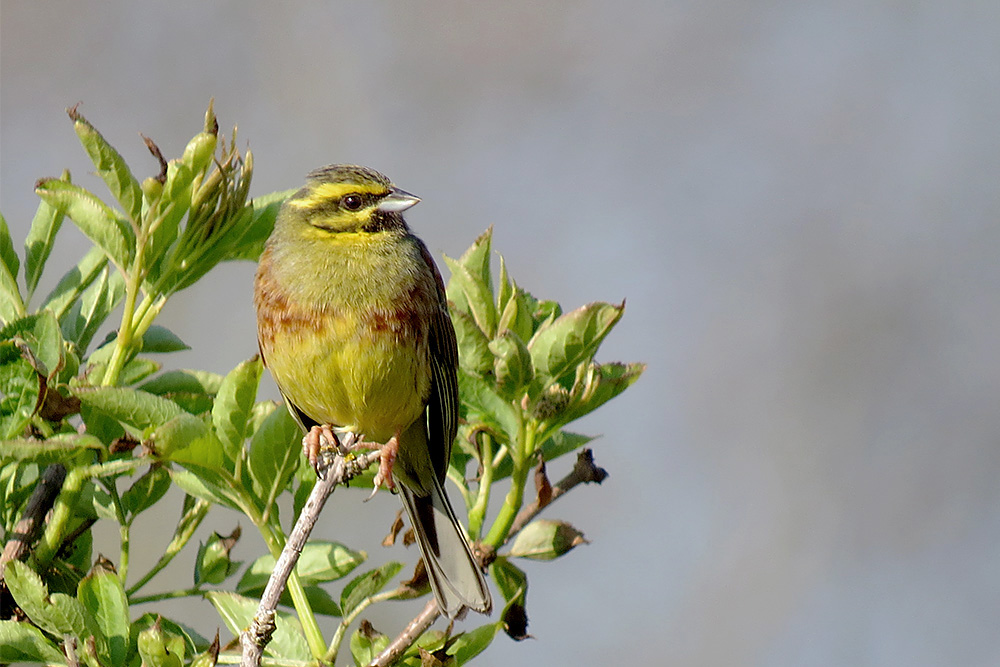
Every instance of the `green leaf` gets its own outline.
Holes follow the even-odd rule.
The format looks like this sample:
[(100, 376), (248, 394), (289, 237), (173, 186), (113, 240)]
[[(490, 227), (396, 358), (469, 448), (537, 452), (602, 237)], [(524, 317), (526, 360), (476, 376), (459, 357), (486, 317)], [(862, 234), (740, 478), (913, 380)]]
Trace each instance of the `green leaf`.
[(471, 631), (460, 633), (445, 653), (454, 657), (456, 667), (466, 664), (486, 649), (493, 641), (503, 623), (489, 623)]
[(508, 399), (517, 398), (520, 390), (532, 380), (532, 365), (531, 356), (519, 335), (507, 329), (489, 343), (489, 348), (495, 357), (494, 371), (498, 393)]
[[(340, 543), (320, 541), (309, 541), (304, 547), (296, 566), (296, 571), (303, 585), (317, 584), (341, 579), (351, 572), (367, 558), (365, 553), (352, 550)], [(259, 597), (276, 565), (276, 559), (268, 553), (254, 561), (245, 571), (236, 588), (237, 592), (244, 595)]]
[(520, 641), (530, 637), (527, 633), (526, 595), (528, 584), (526, 574), (504, 557), (498, 557), (490, 567), (490, 571), (497, 586), (503, 597), (507, 602), (501, 614), (501, 623), (506, 634), (516, 641)]
[(631, 363), (627, 364), (614, 362), (605, 364), (590, 363), (582, 378), (574, 384), (568, 408), (562, 417), (564, 423), (574, 420), (593, 411), (621, 393), (635, 382), (647, 368), (645, 363)]
[(75, 107), (70, 112), (70, 116), (74, 121), (74, 128), (83, 147), (97, 169), (97, 173), (105, 183), (113, 197), (118, 201), (130, 219), (138, 223), (141, 214), (142, 194), (139, 184), (123, 158), (85, 118), (77, 113)]
[(105, 321), (111, 312), (123, 298), (125, 293), (125, 285), (123, 276), (116, 271), (112, 272), (106, 268), (100, 274), (98, 280), (85, 290), (79, 299), (71, 307), (62, 321), (62, 332), (66, 339), (75, 343), (82, 354), (87, 350), (97, 330)]
[(253, 435), (249, 452), (249, 470), (255, 492), (268, 512), (274, 506), (275, 499), (287, 486), (299, 463), (301, 434), (299, 427), (287, 410), (280, 409), (272, 412)]
[(133, 518), (153, 505), (161, 499), (169, 489), (171, 484), (169, 473), (162, 467), (158, 465), (152, 465), (146, 473), (139, 477), (121, 497), (122, 507), (127, 516)]
[(212, 411), (212, 421), (215, 432), (230, 457), (235, 459), (247, 436), (248, 424), (256, 396), (263, 368), (259, 356), (255, 356), (251, 359), (241, 363), (226, 376), (219, 388)]
[(510, 549), (509, 556), (541, 560), (551, 560), (567, 553), (578, 545), (587, 543), (584, 535), (569, 523), (562, 521), (547, 519), (536, 519), (523, 528), (518, 534)]
[(92, 246), (80, 261), (64, 275), (57, 285), (47, 296), (41, 309), (51, 310), (62, 323), (65, 315), (80, 296), (102, 272), (107, 265), (107, 257), (101, 248)]
[(192, 414), (200, 414), (211, 410), (214, 402), (214, 397), (222, 383), (223, 376), (205, 371), (183, 370), (174, 370), (163, 373), (139, 386), (139, 389), (168, 398), (178, 404)]
[(349, 616), (360, 603), (367, 598), (380, 592), (385, 586), (403, 567), (402, 563), (390, 561), (378, 568), (366, 572), (351, 580), (344, 588), (341, 595), (341, 609), (344, 616)]
[[(310, 661), (312, 657), (298, 621), (293, 615), (278, 611), (275, 620), (276, 627), (270, 642), (265, 649), (265, 653), (274, 657), (292, 660)], [(235, 637), (244, 629), (248, 627), (258, 607), (257, 601), (229, 592), (213, 591), (205, 594)]]
[(194, 473), (188, 470), (170, 469), (171, 477), (175, 484), (188, 494), (204, 501), (229, 508), (238, 511), (242, 511), (240, 505), (235, 499), (233, 490), (217, 482), (221, 481), (221, 478), (213, 479), (207, 475)]
[(465, 418), (468, 423), (482, 424), (498, 432), (506, 435), (506, 442), (515, 441), (518, 430), (518, 415), (511, 403), (500, 396), (497, 392), (494, 385), (481, 378), (460, 370), (458, 374), (458, 380), (463, 407), (466, 411)]
[(19, 258), (14, 250), (7, 223), (0, 213), (0, 321), (9, 322), (25, 315), (25, 305), (16, 282), (20, 266)]
[(464, 264), (445, 256), (445, 261), (451, 271), (451, 275), (447, 288), (447, 298), (453, 302), (458, 310), (467, 312), (472, 315), (479, 328), (489, 337), (495, 336), (497, 323), (497, 314), (490, 285), (479, 278)]
[(63, 343), (58, 323), (51, 312), (44, 311), (11, 322), (0, 330), (0, 341), (18, 339), (29, 348), (31, 354), (23, 354), (40, 375), (51, 377), (63, 364)]
[(219, 584), (236, 572), (243, 562), (231, 560), (231, 551), (240, 537), (241, 529), (237, 527), (230, 536), (223, 536), (214, 531), (206, 543), (200, 543), (195, 563), (194, 578), (194, 584), (198, 586), (204, 583)]
[(182, 667), (186, 649), (184, 637), (173, 633), (166, 632), (159, 617), (151, 625), (138, 632), (135, 640), (137, 648), (143, 667)]
[(450, 309), (451, 318), (455, 329), (459, 352), (461, 368), (474, 375), (480, 376), (492, 370), (494, 362), (494, 356), (489, 347), (489, 340), (476, 323), (473, 317), (465, 311), (454, 309)]
[[(25, 281), (27, 289), (27, 300), (31, 299), (52, 249), (57, 234), (63, 221), (64, 213), (58, 210), (46, 202), (40, 202), (25, 241)], [(70, 183), (70, 176), (68, 171), (64, 171), (59, 181)]]
[(124, 386), (132, 385), (146, 378), (160, 370), (161, 364), (148, 359), (140, 358), (132, 358), (123, 368), (119, 377), (119, 383)]
[(33, 462), (40, 464), (45, 464), (61, 462), (67, 464), (77, 459), (79, 454), (87, 450), (103, 450), (105, 446), (95, 437), (88, 434), (66, 433), (57, 435), (45, 440), (39, 440), (30, 438), (22, 439), (9, 439), (0, 441), (0, 463), (7, 463), (13, 461)]
[[(7, 439), (16, 437), (23, 433), (38, 406), (40, 393), (40, 377), (28, 361), (18, 356), (12, 359), (8, 357), (0, 366), (0, 438)], [(5, 348), (13, 349), (15, 353), (20, 354), (12, 343), (4, 342), (0, 344), (0, 353)]]
[(272, 232), (275, 220), (283, 202), (297, 190), (292, 189), (273, 193), (253, 199), (252, 204), (253, 214), (236, 249), (231, 255), (230, 259), (257, 261), (263, 250), (264, 244)]
[(147, 353), (166, 353), (191, 349), (190, 346), (185, 343), (175, 334), (165, 327), (158, 325), (152, 324), (143, 336), (141, 351)]
[(624, 312), (624, 303), (618, 306), (606, 303), (594, 302), (562, 315), (546, 326), (539, 328), (527, 346), (530, 352), (536, 376), (543, 380), (556, 381), (574, 372), (578, 364), (589, 361), (602, 341)]
[(149, 436), (156, 455), (186, 465), (193, 464), (217, 471), (226, 468), (223, 447), (204, 418), (182, 413), (155, 429)]
[(74, 598), (62, 593), (49, 594), (48, 588), (37, 574), (25, 564), (15, 560), (8, 563), (4, 573), (4, 580), (15, 601), (34, 623), (55, 636), (61, 636), (68, 634), (81, 638), (89, 634), (87, 613), (82, 604)]
[(382, 633), (378, 632), (369, 624), (363, 622), (359, 628), (352, 634), (350, 641), (350, 650), (356, 666), (363, 667), (370, 664), (389, 644), (389, 637)]
[(181, 407), (169, 399), (136, 389), (120, 387), (80, 387), (71, 389), (84, 405), (97, 410), (123, 423), (142, 431), (160, 425), (184, 413)]
[[(107, 642), (106, 655), (101, 655), (110, 665), (125, 665), (128, 654), (130, 630), (128, 601), (121, 580), (114, 572), (98, 564), (80, 581), (77, 597), (93, 618), (97, 627)], [(99, 641), (98, 646), (99, 655), (105, 653)]]
[(56, 645), (44, 636), (38, 628), (26, 623), (9, 620), (0, 620), (0, 663), (6, 663), (29, 662), (62, 665), (66, 665), (66, 658)]
[(109, 258), (122, 270), (130, 267), (135, 245), (134, 233), (129, 225), (110, 208), (94, 195), (80, 187), (57, 180), (48, 180), (40, 184), (36, 189), (36, 193), (46, 202), (72, 219), (85, 235), (105, 251)]
[(208, 640), (190, 627), (152, 612), (147, 612), (131, 623), (131, 641), (136, 642), (140, 632), (159, 624), (166, 635), (181, 639), (183, 644), (182, 649), (185, 653), (193, 654), (200, 650), (207, 648), (211, 644)]

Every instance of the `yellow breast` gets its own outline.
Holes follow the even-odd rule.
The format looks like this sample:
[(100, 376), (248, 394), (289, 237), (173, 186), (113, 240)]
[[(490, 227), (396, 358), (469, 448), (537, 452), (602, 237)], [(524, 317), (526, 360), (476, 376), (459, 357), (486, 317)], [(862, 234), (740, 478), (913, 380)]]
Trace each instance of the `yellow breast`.
[(395, 299), (378, 290), (360, 291), (355, 287), (348, 298), (303, 299), (300, 292), (283, 284), (281, 271), (273, 271), (273, 259), (266, 251), (261, 260), (255, 293), (261, 353), (284, 396), (310, 418), (321, 424), (328, 423), (364, 435), (369, 441), (384, 442), (421, 416), (429, 392), (428, 309), (434, 304), (419, 271), (395, 276)]

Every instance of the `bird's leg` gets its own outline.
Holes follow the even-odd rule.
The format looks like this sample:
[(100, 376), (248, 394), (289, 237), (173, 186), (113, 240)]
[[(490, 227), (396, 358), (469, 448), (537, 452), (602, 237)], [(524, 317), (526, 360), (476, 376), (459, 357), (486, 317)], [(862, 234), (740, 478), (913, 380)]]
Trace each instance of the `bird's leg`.
[(337, 450), (341, 447), (339, 441), (329, 425), (314, 425), (307, 434), (303, 437), (302, 442), (303, 451), (315, 471), (319, 476), (319, 456), (323, 450)]
[(380, 486), (384, 485), (386, 489), (391, 491), (395, 489), (395, 484), (392, 474), (393, 465), (398, 455), (399, 446), (398, 433), (383, 444), (364, 442), (358, 442), (354, 445), (354, 449), (379, 450), (379, 468), (374, 479), (374, 489), (369, 499), (374, 496)]

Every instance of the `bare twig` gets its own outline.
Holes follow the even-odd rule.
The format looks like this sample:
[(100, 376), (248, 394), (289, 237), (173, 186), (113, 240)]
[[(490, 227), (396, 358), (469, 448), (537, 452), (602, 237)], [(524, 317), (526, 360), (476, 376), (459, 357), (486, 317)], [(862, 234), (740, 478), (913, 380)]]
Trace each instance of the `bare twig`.
[(551, 494), (546, 493), (547, 498), (542, 502), (538, 499), (526, 506), (519, 512), (512, 525), (506, 538), (505, 543), (515, 536), (548, 505), (581, 483), (601, 483), (608, 475), (607, 471), (595, 465), (593, 458), (593, 451), (589, 448), (585, 448), (579, 452), (576, 462), (571, 472), (551, 488)]
[[(503, 543), (508, 542), (546, 507), (581, 483), (600, 483), (608, 476), (608, 472), (594, 464), (593, 453), (589, 447), (581, 450), (572, 471), (549, 490), (542, 481), (540, 485), (546, 489), (536, 499), (518, 513)], [(440, 614), (436, 601), (432, 598), (421, 613), (413, 619), (401, 633), (370, 663), (368, 667), (389, 667), (427, 630)], [(544, 476), (544, 467), (540, 475)]]
[(421, 613), (413, 619), (399, 635), (370, 663), (368, 667), (387, 667), (392, 664), (430, 627), (440, 614), (436, 601), (433, 596), (427, 603)]
[[(321, 457), (320, 475), (291, 532), (266, 586), (257, 611), (248, 629), (241, 633), (240, 639), (243, 650), (241, 667), (259, 667), (263, 651), (275, 628), (275, 611), (279, 598), (326, 501), (337, 484), (345, 484), (352, 478), (362, 472), (380, 458), (379, 450), (358, 456), (346, 456), (335, 452), (328, 461)], [(342, 450), (349, 448), (355, 440), (350, 435), (345, 440)]]
[(61, 464), (52, 464), (46, 468), (26, 506), (22, 518), (11, 533), (0, 557), (0, 577), (2, 575), (7, 563), (13, 560), (20, 560), (27, 554), (33, 544), (38, 538), (44, 525), (45, 516), (52, 508), (61, 489), (67, 473), (66, 468)]

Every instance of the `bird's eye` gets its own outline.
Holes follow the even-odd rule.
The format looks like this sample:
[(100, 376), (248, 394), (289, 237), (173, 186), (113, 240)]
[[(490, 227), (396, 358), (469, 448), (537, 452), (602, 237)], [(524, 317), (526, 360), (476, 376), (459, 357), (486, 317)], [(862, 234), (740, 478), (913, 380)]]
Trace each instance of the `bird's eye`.
[(342, 200), (342, 204), (345, 209), (352, 211), (357, 211), (362, 207), (363, 201), (361, 196), (356, 194), (348, 194)]

